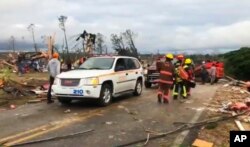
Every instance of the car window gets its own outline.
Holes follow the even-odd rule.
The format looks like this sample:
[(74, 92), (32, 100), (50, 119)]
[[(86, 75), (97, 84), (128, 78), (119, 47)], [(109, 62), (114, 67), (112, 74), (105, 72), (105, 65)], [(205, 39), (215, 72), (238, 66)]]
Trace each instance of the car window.
[(133, 59), (133, 61), (136, 67), (136, 69), (139, 69), (141, 66), (139, 62), (137, 61), (139, 60)]
[(132, 69), (136, 69), (136, 66), (134, 61), (132, 60), (134, 59), (129, 59), (131, 58), (127, 59), (126, 58), (126, 62), (128, 70)]
[(121, 71), (126, 70), (126, 64), (125, 59), (121, 58), (117, 60), (115, 68), (115, 71)]
[(100, 70), (111, 69), (113, 65), (114, 59), (115, 58), (90, 58), (84, 62), (79, 68), (80, 69), (96, 69)]

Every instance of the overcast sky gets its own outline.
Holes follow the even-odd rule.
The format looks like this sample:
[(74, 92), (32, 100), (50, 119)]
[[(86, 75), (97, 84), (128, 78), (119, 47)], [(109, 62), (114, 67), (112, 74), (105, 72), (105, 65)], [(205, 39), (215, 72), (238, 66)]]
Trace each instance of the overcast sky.
[(105, 35), (108, 43), (111, 33), (118, 33), (130, 29), (136, 33), (135, 43), (140, 52), (154, 52), (158, 49), (162, 50), (167, 49), (222, 49), (220, 48), (233, 49), (250, 45), (250, 0), (153, 0), (62, 0), (0, 0), (0, 40), (8, 40), (12, 34), (18, 40), (29, 42), (31, 39), (31, 35), (27, 28), (30, 23), (36, 24), (35, 31), (36, 41), (42, 43), (41, 35), (51, 35), (56, 33), (56, 42), (61, 45), (63, 38), (63, 33), (59, 27), (57, 18), (61, 15), (69, 16), (66, 23), (67, 33), (71, 47), (74, 43), (73, 36), (80, 33), (84, 30), (88, 32), (95, 33), (99, 32)]

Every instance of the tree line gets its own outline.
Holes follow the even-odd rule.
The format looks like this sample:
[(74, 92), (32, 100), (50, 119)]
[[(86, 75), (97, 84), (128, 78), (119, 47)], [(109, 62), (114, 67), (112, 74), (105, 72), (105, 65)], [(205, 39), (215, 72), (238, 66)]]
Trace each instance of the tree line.
[(237, 79), (242, 80), (250, 80), (250, 47), (243, 47), (238, 50), (229, 52), (224, 54), (219, 55), (220, 58), (224, 60), (225, 64), (225, 72), (226, 74), (231, 76)]

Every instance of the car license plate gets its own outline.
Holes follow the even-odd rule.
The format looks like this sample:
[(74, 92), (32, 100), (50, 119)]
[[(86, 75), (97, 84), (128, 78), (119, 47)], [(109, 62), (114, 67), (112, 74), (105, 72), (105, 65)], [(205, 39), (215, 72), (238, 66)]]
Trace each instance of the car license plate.
[(83, 90), (81, 89), (74, 89), (73, 92), (74, 96), (75, 95), (83, 96)]

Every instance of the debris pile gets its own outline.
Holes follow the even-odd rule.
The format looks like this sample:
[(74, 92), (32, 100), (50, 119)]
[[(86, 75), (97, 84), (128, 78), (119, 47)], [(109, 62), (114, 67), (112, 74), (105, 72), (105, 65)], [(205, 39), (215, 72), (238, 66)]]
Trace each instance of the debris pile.
[[(16, 75), (12, 75), (8, 77), (7, 78), (4, 74), (0, 76), (0, 106), (3, 106), (15, 104), (31, 103), (35, 103), (40, 102), (46, 99), (45, 97), (46, 97), (48, 89), (49, 84), (47, 78), (39, 79), (31, 78), (17, 77)], [(36, 75), (38, 74), (37, 72)]]
[(250, 94), (247, 88), (246, 84), (247, 82), (240, 81), (232, 79), (231, 78), (230, 82), (219, 87), (214, 98), (210, 104), (204, 104), (207, 106), (208, 112), (208, 117), (223, 116), (234, 116), (238, 114), (244, 112), (248, 112), (243, 115), (234, 119), (233, 121), (229, 121), (223, 122), (216, 124), (216, 127), (212, 128), (207, 127), (203, 127), (200, 132), (198, 136), (199, 139), (202, 139), (211, 142), (213, 142), (215, 146), (229, 146), (228, 137), (229, 139), (229, 131), (232, 130), (242, 130), (242, 131), (250, 129), (250, 118), (249, 114), (250, 110)]
[(0, 61), (0, 65), (1, 69), (6, 68), (12, 69), (13, 72), (16, 72), (27, 73), (31, 71), (35, 71), (42, 72), (46, 71), (45, 65), (47, 64), (48, 60), (47, 61), (48, 55), (46, 52), (39, 52), (35, 53), (31, 52), (20, 52), (18, 53), (10, 53), (5, 55)]

